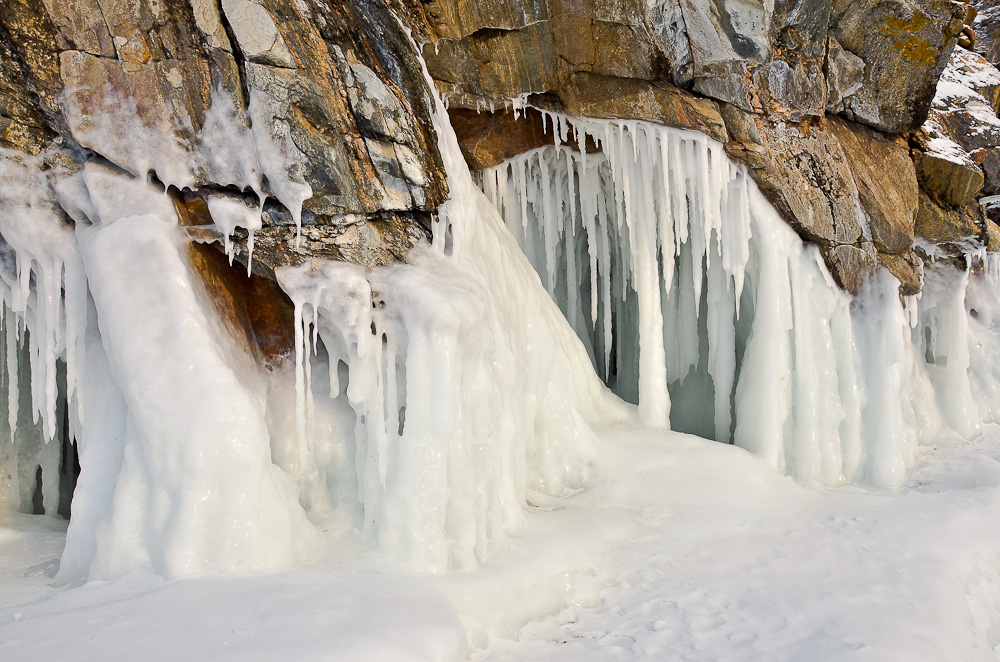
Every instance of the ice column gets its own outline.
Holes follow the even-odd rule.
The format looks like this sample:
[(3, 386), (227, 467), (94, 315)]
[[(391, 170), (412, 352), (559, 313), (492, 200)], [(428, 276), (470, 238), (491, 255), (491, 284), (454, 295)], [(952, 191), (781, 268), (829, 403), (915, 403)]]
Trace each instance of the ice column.
[[(451, 197), (438, 211), (431, 244), (412, 249), (407, 263), (366, 271), (360, 267), (315, 261), (279, 271), (279, 281), (296, 305), (299, 441), (303, 475), (321, 473), (310, 465), (331, 442), (326, 427), (314, 425), (321, 406), (316, 400), (318, 367), (329, 369), (329, 397), (343, 398), (342, 379), (347, 378), (346, 397), (355, 414), (355, 465), (358, 493), (369, 535), (412, 567), (434, 572), (472, 568), (491, 559), (523, 525), (523, 507), (533, 491), (556, 496), (571, 494), (583, 485), (595, 442), (590, 426), (630, 418), (631, 410), (604, 388), (591, 366), (590, 350), (567, 323), (491, 204), (474, 183), (442, 106), (438, 103), (434, 118)], [(651, 284), (650, 305), (660, 306), (652, 256), (646, 281)], [(665, 398), (656, 416), (665, 418)]]
[[(976, 313), (971, 319), (962, 311), (967, 276), (954, 270), (929, 272), (923, 300), (900, 304), (894, 279), (883, 273), (854, 301), (835, 286), (816, 248), (805, 246), (761, 194), (744, 168), (728, 160), (722, 146), (702, 134), (632, 121), (571, 118), (541, 111), (553, 137), (553, 145), (532, 150), (479, 174), (481, 185), (591, 354), (595, 368), (619, 395), (638, 403), (644, 422), (660, 426), (669, 414), (682, 428), (743, 446), (804, 482), (866, 481), (891, 487), (902, 482), (920, 436), (937, 430), (939, 419), (967, 438), (979, 432), (979, 410), (991, 420), (999, 410), (988, 378), (969, 380), (970, 354), (983, 354), (971, 337), (984, 338), (993, 303), (978, 286)], [(996, 277), (996, 259), (981, 257), (987, 273)], [(582, 147), (589, 141), (600, 150), (588, 155)]]

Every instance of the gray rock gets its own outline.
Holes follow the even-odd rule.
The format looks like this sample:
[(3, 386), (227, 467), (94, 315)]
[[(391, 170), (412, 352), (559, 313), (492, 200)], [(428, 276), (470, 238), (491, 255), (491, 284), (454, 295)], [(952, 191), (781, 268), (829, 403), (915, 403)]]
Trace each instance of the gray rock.
[(244, 55), (249, 61), (280, 67), (295, 67), (292, 56), (272, 16), (265, 7), (251, 0), (222, 0), (222, 8)]
[(863, 86), (845, 101), (843, 114), (847, 117), (890, 133), (906, 132), (918, 128), (925, 120), (933, 98), (938, 78), (945, 67), (963, 26), (965, 7), (945, 0), (836, 0), (833, 6), (832, 23), (835, 36), (843, 48), (861, 58), (865, 64)]
[(863, 85), (864, 61), (855, 55), (844, 50), (831, 32), (828, 36), (828, 45), (827, 56), (824, 73), (826, 77), (827, 93), (826, 111), (835, 114), (845, 112), (845, 100), (855, 94)]

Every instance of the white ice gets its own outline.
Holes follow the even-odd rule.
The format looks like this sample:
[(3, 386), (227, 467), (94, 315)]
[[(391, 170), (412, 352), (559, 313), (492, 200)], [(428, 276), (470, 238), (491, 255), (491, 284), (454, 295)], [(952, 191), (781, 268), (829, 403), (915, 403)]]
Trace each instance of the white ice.
[[(970, 337), (962, 310), (968, 274), (947, 266), (929, 267), (924, 295), (902, 307), (894, 279), (883, 270), (854, 301), (835, 286), (817, 250), (804, 244), (766, 201), (744, 168), (729, 161), (722, 146), (701, 134), (638, 122), (571, 118), (545, 112), (555, 144), (527, 152), (481, 174), (482, 186), (547, 284), (549, 292), (587, 346), (596, 369), (619, 395), (636, 403), (645, 423), (664, 427), (672, 398), (677, 400), (670, 418), (676, 428), (737, 444), (764, 457), (771, 465), (807, 483), (867, 482), (879, 486), (900, 486), (920, 436), (933, 436), (938, 418), (967, 438), (973, 438), (997, 401), (993, 389), (973, 394), (1000, 374), (989, 371), (970, 386), (965, 369), (991, 371), (991, 366), (969, 363)], [(588, 140), (600, 146), (592, 155), (577, 149)]]

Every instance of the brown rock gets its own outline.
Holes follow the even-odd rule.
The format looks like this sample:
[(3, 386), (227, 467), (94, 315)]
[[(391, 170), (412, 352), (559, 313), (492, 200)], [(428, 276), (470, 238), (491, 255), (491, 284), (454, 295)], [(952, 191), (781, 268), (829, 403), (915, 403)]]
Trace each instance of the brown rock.
[[(12, 144), (30, 142), (32, 135), (44, 139), (66, 128), (59, 99), (63, 88), (59, 75), (59, 62), (57, 48), (58, 33), (40, 0), (0, 0), (0, 86), (0, 111), (4, 111), (3, 106), (14, 106), (14, 114), (0, 112), (19, 126), (9, 128), (4, 133), (9, 134)], [(30, 151), (37, 151), (38, 145), (32, 145)]]
[(994, 221), (987, 218), (986, 221), (988, 239), (987, 240), (987, 250), (990, 252), (996, 252), (1000, 251), (1000, 227)]
[(699, 131), (721, 142), (727, 142), (727, 132), (717, 104), (710, 100), (697, 97), (670, 84), (654, 84), (643, 81), (580, 73), (570, 77), (558, 91), (566, 112), (571, 115), (602, 118), (634, 119)]
[(59, 46), (60, 50), (78, 50), (104, 57), (115, 57), (115, 48), (101, 9), (97, 0), (43, 0), (49, 16), (58, 30), (60, 39)]
[(860, 248), (850, 245), (838, 245), (823, 251), (825, 259), (834, 277), (841, 286), (851, 294), (858, 294), (866, 281), (879, 267), (878, 257), (873, 251)]
[(954, 206), (962, 206), (975, 200), (985, 181), (983, 172), (968, 158), (947, 158), (931, 153), (918, 153), (913, 156), (921, 188), (942, 204)]
[(900, 282), (900, 295), (909, 296), (919, 293), (922, 287), (923, 269), (923, 262), (917, 254), (912, 251), (902, 255), (892, 255), (879, 253), (878, 258), (880, 263), (888, 269)]
[(516, 119), (513, 111), (505, 110), (494, 113), (473, 111), (466, 109), (449, 109), (449, 115), (463, 154), (471, 169), (480, 170), (496, 166), (504, 160), (535, 148), (553, 143), (552, 129), (545, 130), (541, 114), (536, 110), (529, 108), (519, 113), (520, 117)]
[(273, 280), (254, 275), (248, 276), (241, 265), (230, 265), (226, 257), (216, 248), (191, 241), (188, 245), (188, 259), (192, 270), (199, 276), (198, 280), (203, 286), (203, 292), (231, 334), (237, 346), (252, 358), (270, 368), (276, 366), (294, 355), (294, 308), (287, 296)]
[(782, 216), (803, 236), (822, 245), (858, 244), (866, 237), (862, 219), (864, 213), (848, 156), (835, 135), (821, 126), (808, 123), (796, 124), (772, 123), (759, 116), (753, 116), (760, 144), (731, 141), (726, 145), (727, 151), (734, 160), (747, 165), (761, 190)]
[(956, 254), (980, 247), (985, 243), (987, 233), (984, 214), (979, 205), (968, 205), (958, 208), (939, 205), (922, 191), (915, 226), (915, 235), (929, 243), (938, 245), (945, 254)]
[[(434, 78), (443, 84), (447, 96), (468, 94), (482, 100), (500, 105), (506, 100), (525, 93), (544, 92), (555, 89), (561, 76), (558, 56), (550, 26), (547, 22), (535, 24), (513, 31), (489, 29), (480, 30), (459, 41), (445, 41), (424, 46), (423, 55)], [(592, 33), (579, 38), (594, 40)], [(474, 102), (470, 106), (475, 108), (478, 103)]]
[(912, 246), (915, 217), (918, 205), (918, 187), (916, 175), (907, 144), (901, 139), (891, 139), (866, 127), (835, 118), (829, 118), (827, 128), (838, 140), (846, 156), (857, 187), (860, 203), (868, 218), (872, 240), (879, 252), (893, 254), (907, 253)]

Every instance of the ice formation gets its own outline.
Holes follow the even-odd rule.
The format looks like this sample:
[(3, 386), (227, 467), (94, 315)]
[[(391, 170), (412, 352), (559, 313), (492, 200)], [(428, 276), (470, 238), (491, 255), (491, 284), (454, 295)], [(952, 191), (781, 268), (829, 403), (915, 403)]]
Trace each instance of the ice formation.
[[(981, 420), (1000, 421), (999, 263), (994, 256), (972, 255), (965, 270), (942, 264), (929, 270), (922, 298), (900, 303), (892, 276), (880, 274), (854, 302), (833, 285), (815, 248), (805, 246), (768, 205), (745, 171), (729, 162), (721, 146), (698, 134), (633, 122), (585, 120), (548, 115), (556, 144), (517, 157), (474, 182), (440, 102), (433, 115), (452, 197), (438, 211), (431, 242), (413, 249), (408, 263), (368, 271), (348, 264), (313, 261), (279, 270), (278, 280), (295, 304), (295, 363), (267, 374), (239, 347), (199, 288), (171, 198), (158, 183), (184, 184), (190, 172), (208, 173), (216, 183), (261, 195), (263, 176), (296, 218), (309, 190), (289, 176), (291, 146), (280, 125), (251, 135), (237, 112), (213, 104), (191, 163), (158, 163), (169, 153), (128, 148), (119, 169), (92, 161), (76, 172), (40, 165), (47, 157), (0, 152), (0, 293), (2, 300), (0, 387), (8, 397), (0, 495), (9, 509), (56, 511), (69, 441), (78, 444), (80, 471), (60, 574), (65, 581), (150, 570), (166, 575), (276, 568), (310, 556), (321, 530), (359, 532), (407, 567), (433, 572), (471, 569), (493, 558), (524, 525), (523, 506), (584, 488), (598, 425), (638, 418), (654, 429), (673, 426), (739, 444), (804, 482), (866, 481), (881, 486), (899, 485), (920, 439), (946, 426), (966, 436), (976, 435)], [(233, 231), (260, 227), (260, 207), (221, 193), (207, 202), (230, 256)], [(126, 138), (97, 122), (89, 139), (113, 145)], [(264, 112), (251, 94), (250, 116)]]
[[(728, 159), (721, 145), (701, 134), (632, 121), (600, 121), (543, 113), (554, 143), (521, 155), (481, 174), (481, 184), (584, 343), (603, 379), (625, 399), (638, 403), (641, 418), (649, 425), (665, 426), (672, 396), (675, 404), (671, 418), (675, 427), (744, 446), (800, 480), (829, 483), (855, 481), (890, 487), (901, 483), (919, 440), (937, 432), (942, 422), (967, 438), (978, 434), (981, 420), (996, 421), (995, 373), (988, 358), (970, 365), (970, 347), (981, 354), (994, 346), (989, 332), (971, 333), (964, 305), (967, 283), (985, 278), (945, 265), (929, 267), (923, 296), (900, 303), (894, 278), (883, 272), (854, 301), (835, 287), (816, 248), (804, 245), (766, 201), (745, 170)], [(970, 256), (970, 262), (994, 264), (995, 257)], [(990, 289), (977, 285), (978, 301)], [(587, 140), (600, 148), (587, 154)]]
[[(11, 247), (10, 322), (29, 328), (31, 402), (45, 428), (36, 445), (58, 464), (59, 449), (40, 442), (54, 436), (55, 398), (62, 392), (75, 406), (66, 437), (79, 443), (81, 468), (60, 576), (67, 580), (104, 577), (145, 569), (172, 576), (215, 570), (252, 570), (290, 565), (315, 547), (317, 529), (345, 520), (409, 567), (434, 572), (474, 567), (494, 556), (523, 525), (523, 507), (534, 493), (563, 496), (583, 487), (594, 442), (589, 424), (630, 418), (631, 410), (601, 385), (583, 347), (467, 170), (442, 107), (437, 118), (454, 198), (439, 210), (433, 243), (415, 249), (408, 264), (367, 272), (349, 264), (312, 262), (279, 271), (279, 280), (295, 302), (297, 353), (293, 371), (267, 375), (240, 350), (205, 300), (185, 260), (184, 240), (170, 196), (145, 177), (91, 162), (78, 173), (38, 174), (36, 183), (11, 183), (3, 192), (5, 203), (33, 189), (39, 200), (8, 213), (3, 235)], [(207, 203), (230, 254), (229, 237), (237, 226), (254, 230), (256, 211), (234, 197), (216, 196)], [(36, 227), (60, 238), (35, 245), (22, 218), (35, 213), (51, 187), (76, 227), (50, 209)], [(258, 167), (209, 164), (222, 183), (254, 188)], [(230, 115), (213, 111), (201, 139), (213, 145), (240, 124)], [(37, 164), (10, 159), (18, 177), (41, 172)], [(58, 361), (66, 362), (67, 388), (52, 387)], [(36, 465), (34, 456), (16, 460), (29, 482)], [(82, 392), (94, 395), (83, 416)], [(229, 148), (247, 145), (237, 132)], [(294, 386), (293, 402), (283, 395)]]
[(344, 443), (316, 421), (324, 405), (313, 396), (316, 374), (322, 374), (324, 399), (339, 398), (354, 411), (354, 473), (367, 531), (412, 567), (433, 572), (472, 568), (492, 557), (523, 524), (523, 506), (532, 491), (562, 497), (583, 486), (594, 441), (589, 425), (631, 417), (628, 409), (599, 383), (583, 346), (542, 287), (537, 276), (503, 226), (497, 212), (473, 182), (443, 108), (439, 104), (435, 119), (452, 198), (439, 209), (432, 244), (412, 250), (409, 263), (371, 270), (339, 263), (311, 263), (278, 271), (279, 280), (296, 305), (296, 366), (298, 465), (304, 492), (311, 493), (329, 474), (319, 458), (332, 457), (329, 445)]
[[(272, 464), (265, 415), (266, 384), (256, 368), (232, 348), (232, 340), (199, 299), (198, 282), (188, 266), (173, 204), (167, 195), (145, 181), (92, 163), (76, 174), (43, 171), (30, 156), (2, 154), (4, 215), (0, 222), (4, 245), (3, 283), (6, 380), (12, 447), (3, 450), (7, 501), (20, 492), (20, 509), (36, 484), (37, 467), (41, 467), (42, 509), (54, 514), (59, 500), (61, 439), (78, 442), (81, 470), (61, 573), (65, 579), (111, 576), (146, 568), (170, 577), (213, 569), (245, 570), (285, 566), (293, 562), (312, 531), (297, 502), (294, 482)], [(46, 200), (50, 185), (76, 226), (66, 224)]]

